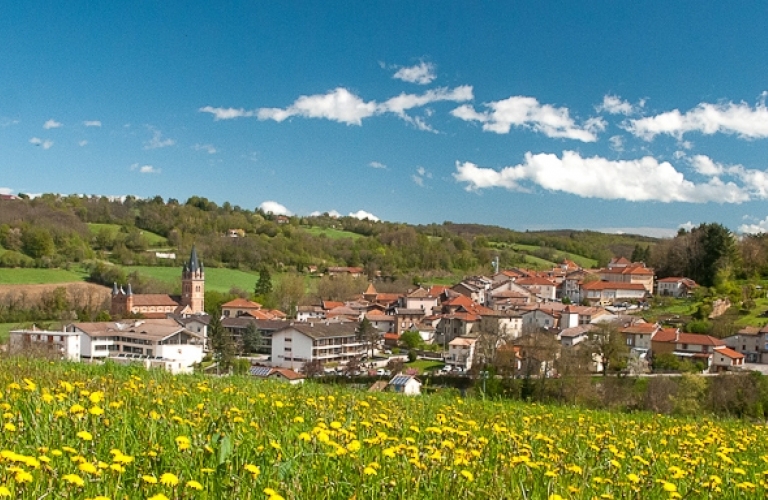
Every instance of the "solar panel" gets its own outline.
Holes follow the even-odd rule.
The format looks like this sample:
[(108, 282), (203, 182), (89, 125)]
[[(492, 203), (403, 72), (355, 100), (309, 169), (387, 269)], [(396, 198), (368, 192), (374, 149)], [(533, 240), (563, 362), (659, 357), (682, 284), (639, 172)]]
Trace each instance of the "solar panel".
[(397, 375), (390, 381), (390, 385), (405, 385), (411, 378), (410, 376), (406, 375)]
[(255, 376), (264, 377), (268, 376), (272, 369), (269, 367), (253, 366), (255, 367), (251, 367), (249, 371), (250, 375)]

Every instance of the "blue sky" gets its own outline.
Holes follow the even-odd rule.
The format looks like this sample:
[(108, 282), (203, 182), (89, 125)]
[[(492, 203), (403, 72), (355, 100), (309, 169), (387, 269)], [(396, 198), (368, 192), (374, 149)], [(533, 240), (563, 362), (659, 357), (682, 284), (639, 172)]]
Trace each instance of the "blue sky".
[(29, 2), (4, 5), (0, 28), (0, 192), (159, 196), (184, 200), (195, 194), (245, 207), (300, 214), (331, 212), (413, 223), (478, 222), (525, 230), (567, 228), (671, 235), (681, 226), (717, 221), (738, 232), (768, 231), (768, 36), (768, 5), (764, 2), (221, 2)]

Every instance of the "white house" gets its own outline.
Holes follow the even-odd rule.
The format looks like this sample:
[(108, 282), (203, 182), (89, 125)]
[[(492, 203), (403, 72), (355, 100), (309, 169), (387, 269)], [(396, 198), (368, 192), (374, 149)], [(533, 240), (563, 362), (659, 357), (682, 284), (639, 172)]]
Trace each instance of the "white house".
[(358, 323), (354, 322), (341, 323), (319, 322), (300, 323), (296, 322), (274, 332), (272, 336), (271, 355), (271, 364), (276, 367), (299, 369), (303, 367), (305, 363), (317, 360), (324, 364), (331, 362), (344, 364), (353, 358), (360, 358), (366, 354), (366, 343), (357, 336)]
[(448, 355), (445, 359), (446, 364), (454, 368), (460, 368), (465, 371), (471, 368), (475, 350), (475, 346), (479, 338), (471, 337), (456, 337), (449, 344), (449, 350)]
[(392, 378), (388, 385), (388, 387), (391, 391), (408, 395), (420, 395), (421, 382), (415, 377), (408, 375), (398, 374)]
[(150, 319), (118, 322), (74, 323), (67, 325), (66, 331), (80, 334), (80, 354), (83, 359), (96, 360), (113, 359), (117, 361), (130, 360), (148, 362), (153, 366), (161, 366), (173, 372), (192, 372), (192, 365), (202, 361), (205, 341), (204, 337), (183, 327), (174, 319)]
[(61, 331), (49, 331), (33, 329), (31, 330), (11, 330), (9, 338), (8, 349), (10, 354), (28, 354), (33, 356), (37, 355), (46, 357), (50, 356), (73, 361), (80, 361), (80, 335), (76, 333)]
[(687, 296), (698, 286), (694, 280), (683, 277), (667, 277), (657, 281), (656, 285), (657, 289), (657, 294), (662, 296), (683, 297)]

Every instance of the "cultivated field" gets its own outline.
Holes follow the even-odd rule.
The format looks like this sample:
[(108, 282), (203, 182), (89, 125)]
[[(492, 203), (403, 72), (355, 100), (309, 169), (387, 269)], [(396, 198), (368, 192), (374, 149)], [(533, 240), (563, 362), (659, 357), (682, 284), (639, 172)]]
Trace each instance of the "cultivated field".
[(64, 282), (60, 283), (14, 285), (0, 284), (0, 296), (8, 296), (23, 297), (31, 302), (36, 301), (43, 293), (52, 291), (58, 288), (65, 288), (67, 292), (67, 296), (70, 301), (75, 301), (79, 303), (82, 300), (90, 299), (91, 303), (99, 303), (103, 302), (109, 298), (111, 290), (107, 287), (91, 283), (81, 282)]
[(160, 372), (128, 368), (7, 360), (0, 362), (0, 382), (3, 431), (0, 440), (0, 496), (28, 500), (46, 498), (131, 499), (411, 499), (645, 499), (766, 498), (768, 459), (766, 426), (737, 421), (683, 420), (654, 415), (598, 412), (530, 404), (462, 399), (451, 393), (417, 398), (316, 385), (294, 386), (236, 378), (173, 377)]

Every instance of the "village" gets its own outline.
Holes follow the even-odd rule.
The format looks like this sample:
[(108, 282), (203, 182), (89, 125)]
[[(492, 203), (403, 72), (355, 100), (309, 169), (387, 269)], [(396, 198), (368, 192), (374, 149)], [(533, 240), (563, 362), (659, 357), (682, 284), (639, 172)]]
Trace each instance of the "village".
[[(703, 374), (744, 370), (747, 363), (768, 364), (768, 328), (746, 327), (728, 338), (682, 332), (676, 327), (646, 322), (638, 313), (649, 307), (651, 296), (687, 297), (698, 285), (684, 276), (655, 280), (653, 269), (622, 257), (611, 260), (605, 269), (584, 269), (565, 258), (560, 266), (543, 272), (517, 268), (498, 270), (488, 276), (471, 276), (452, 286), (417, 287), (405, 293), (379, 293), (371, 281), (364, 292), (345, 301), (320, 301), (317, 305), (299, 307), (292, 319), (283, 311), (266, 309), (252, 300), (238, 298), (223, 304), (218, 321), (230, 344), (252, 363), (251, 375), (300, 382), (307, 376), (368, 374), (391, 378), (390, 387), (417, 393), (420, 383), (415, 370), (405, 370), (404, 362), (424, 358), (443, 362), (434, 373), (440, 375), (465, 376), (492, 365), (508, 376), (558, 377), (555, 359), (578, 352), (584, 370), (593, 374), (616, 374), (637, 375), (649, 373), (654, 359), (671, 356), (694, 364)], [(186, 374), (217, 356), (212, 348), (209, 329), (214, 318), (204, 312), (205, 270), (194, 248), (181, 271), (181, 296), (158, 294), (133, 294), (130, 283), (113, 285), (110, 312), (115, 321), (104, 322), (72, 322), (59, 331), (28, 329), (10, 331), (9, 353), (36, 353), (74, 361), (130, 363)], [(330, 274), (358, 277), (363, 269), (351, 267), (328, 268)], [(244, 338), (256, 331), (256, 344), (244, 349)]]

